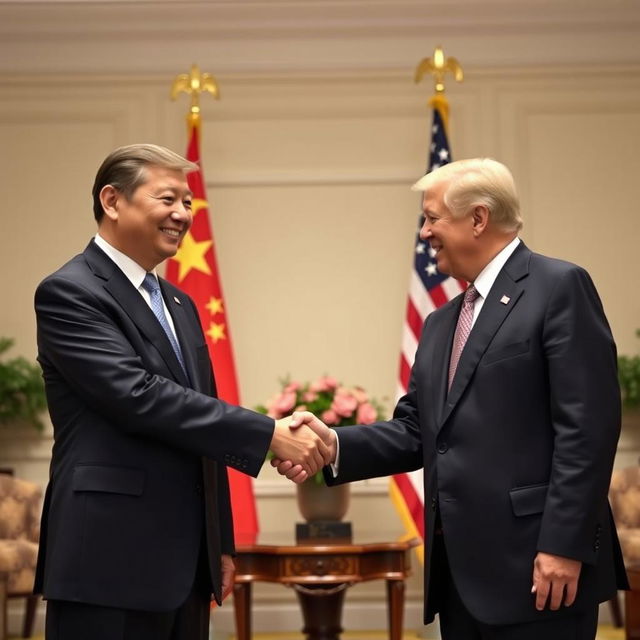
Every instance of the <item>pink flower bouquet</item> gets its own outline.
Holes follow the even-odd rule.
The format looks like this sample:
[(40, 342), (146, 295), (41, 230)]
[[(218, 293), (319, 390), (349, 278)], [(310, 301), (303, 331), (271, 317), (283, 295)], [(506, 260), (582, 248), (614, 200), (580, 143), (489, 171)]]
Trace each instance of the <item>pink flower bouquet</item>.
[[(358, 424), (370, 424), (383, 418), (383, 407), (375, 400), (370, 398), (362, 387), (346, 387), (330, 376), (323, 376), (314, 382), (302, 384), (288, 379), (282, 381), (282, 389), (269, 399), (265, 405), (256, 407), (256, 410), (278, 419), (289, 415), (296, 411), (310, 411), (323, 421), (328, 427), (337, 427)], [(322, 473), (313, 476), (318, 483), (322, 483)]]

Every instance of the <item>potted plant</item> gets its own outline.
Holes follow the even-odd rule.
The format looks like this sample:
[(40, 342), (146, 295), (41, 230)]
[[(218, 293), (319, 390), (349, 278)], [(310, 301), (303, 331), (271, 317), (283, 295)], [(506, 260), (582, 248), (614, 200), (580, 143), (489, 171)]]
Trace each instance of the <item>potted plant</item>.
[[(618, 376), (622, 397), (623, 409), (627, 411), (631, 410), (637, 412), (640, 407), (640, 355), (630, 356), (623, 355), (618, 357)], [(636, 335), (640, 338), (640, 329), (636, 331)]]
[(14, 344), (14, 340), (4, 337), (0, 337), (0, 425), (15, 424), (24, 424), (34, 427), (41, 432), (45, 428), (39, 415), (46, 407), (46, 399), (43, 380), (40, 367), (29, 362), (24, 357), (16, 357), (8, 360), (4, 357), (6, 353)]
[[(255, 409), (278, 420), (296, 411), (310, 411), (330, 427), (339, 427), (358, 424), (370, 424), (383, 418), (383, 408), (377, 401), (369, 397), (366, 391), (360, 387), (346, 387), (330, 376), (324, 376), (311, 383), (301, 383), (287, 379), (281, 381), (281, 390), (277, 393), (263, 406), (259, 406)], [(325, 520), (341, 520), (347, 511), (349, 502), (349, 484), (327, 487), (324, 481), (323, 475), (320, 471), (297, 487), (299, 509), (304, 518), (310, 522)]]

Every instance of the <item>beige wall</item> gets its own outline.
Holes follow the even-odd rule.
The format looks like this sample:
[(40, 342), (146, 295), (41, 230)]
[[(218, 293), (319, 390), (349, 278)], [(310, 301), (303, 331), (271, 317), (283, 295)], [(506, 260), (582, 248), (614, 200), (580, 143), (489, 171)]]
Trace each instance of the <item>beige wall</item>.
[[(431, 87), (411, 84), (413, 66), (441, 40), (464, 64), (467, 77), (462, 85), (447, 84), (452, 111), (451, 140), (454, 158), (488, 154), (510, 165), (519, 184), (525, 220), (524, 239), (535, 250), (575, 261), (588, 268), (601, 294), (620, 351), (634, 354), (639, 346), (633, 332), (640, 326), (640, 300), (633, 285), (638, 272), (637, 177), (640, 173), (640, 58), (628, 44), (639, 32), (637, 14), (620, 13), (620, 21), (598, 13), (582, 32), (566, 18), (564, 49), (548, 24), (538, 33), (529, 25), (533, 4), (522, 3), (527, 25), (501, 25), (497, 12), (484, 31), (465, 30), (454, 15), (442, 21), (440, 36), (425, 38), (411, 26), (387, 25), (363, 34), (350, 21), (343, 31), (279, 33), (275, 28), (261, 41), (237, 29), (226, 41), (213, 37), (213, 52), (203, 47), (204, 32), (181, 54), (163, 30), (138, 38), (131, 22), (122, 21), (123, 39), (116, 45), (106, 35), (64, 40), (77, 23), (58, 19), (47, 35), (32, 12), (32, 28), (22, 13), (6, 14), (0, 1), (0, 18), (15, 17), (14, 31), (1, 21), (0, 66), (0, 189), (5, 242), (0, 257), (2, 311), (0, 334), (17, 338), (16, 352), (35, 357), (35, 329), (31, 297), (39, 280), (84, 247), (94, 230), (89, 193), (97, 164), (115, 145), (151, 140), (183, 151), (186, 98), (176, 105), (167, 98), (172, 77), (195, 60), (218, 77), (223, 100), (203, 99), (203, 156), (216, 243), (244, 403), (250, 407), (272, 395), (282, 375), (304, 380), (326, 373), (362, 385), (392, 408), (405, 300), (419, 200), (407, 187), (424, 171), (430, 123), (426, 102)], [(297, 517), (293, 487), (266, 468), (256, 483), (261, 524), (269, 532), (291, 527)], [(396, 524), (383, 479), (354, 486), (350, 518), (359, 532)], [(45, 482), (51, 440), (4, 438), (0, 442), (0, 461), (10, 461), (22, 475)], [(258, 588), (256, 630), (297, 628), (297, 607), (286, 590)], [(360, 586), (349, 599), (345, 618), (350, 626), (384, 625), (381, 585)], [(409, 582), (408, 622), (417, 627), (420, 617), (420, 579)], [(620, 461), (631, 462), (640, 448), (636, 434), (626, 434)], [(589, 36), (608, 46), (599, 65), (589, 46)], [(231, 625), (228, 613), (220, 612), (220, 625)], [(91, 21), (78, 9), (78, 24)], [(417, 12), (420, 3), (402, 2)]]

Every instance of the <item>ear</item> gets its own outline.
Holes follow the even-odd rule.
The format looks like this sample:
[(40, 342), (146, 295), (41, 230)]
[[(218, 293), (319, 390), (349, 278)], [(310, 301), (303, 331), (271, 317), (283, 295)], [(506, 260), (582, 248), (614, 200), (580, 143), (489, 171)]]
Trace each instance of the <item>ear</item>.
[(106, 216), (111, 220), (116, 221), (118, 217), (118, 201), (121, 195), (119, 191), (111, 185), (105, 185), (100, 192), (100, 201)]
[(489, 223), (489, 211), (485, 205), (476, 205), (472, 213), (472, 224), (474, 237), (479, 237), (486, 229)]

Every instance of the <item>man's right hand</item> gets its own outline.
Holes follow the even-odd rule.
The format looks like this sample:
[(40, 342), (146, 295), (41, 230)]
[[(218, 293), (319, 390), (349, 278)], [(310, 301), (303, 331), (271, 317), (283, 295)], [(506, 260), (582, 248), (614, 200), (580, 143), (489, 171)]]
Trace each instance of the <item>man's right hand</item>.
[[(295, 412), (291, 417), (288, 427), (292, 431), (306, 429), (310, 429), (319, 437), (328, 450), (328, 456), (325, 460), (323, 466), (335, 462), (336, 458), (337, 444), (336, 446), (337, 437), (334, 431), (330, 429), (320, 420), (313, 414), (309, 412)], [(296, 483), (302, 483), (309, 477), (315, 473), (315, 471), (309, 472), (303, 465), (290, 458), (278, 455), (276, 451), (276, 455), (271, 461), (271, 465), (277, 468), (278, 472), (286, 477)]]
[[(304, 474), (304, 478), (297, 481), (299, 482), (314, 474), (324, 466), (332, 461), (332, 454), (330, 447), (326, 444), (325, 439), (320, 435), (302, 419), (294, 420), (293, 418), (302, 414), (298, 413), (293, 416), (276, 420), (275, 428), (270, 447), (275, 456), (274, 460), (280, 461), (285, 460), (289, 462), (292, 468), (296, 467), (297, 475)], [(302, 415), (307, 414), (315, 418), (312, 414), (303, 411)], [(335, 449), (333, 455), (335, 459)]]

